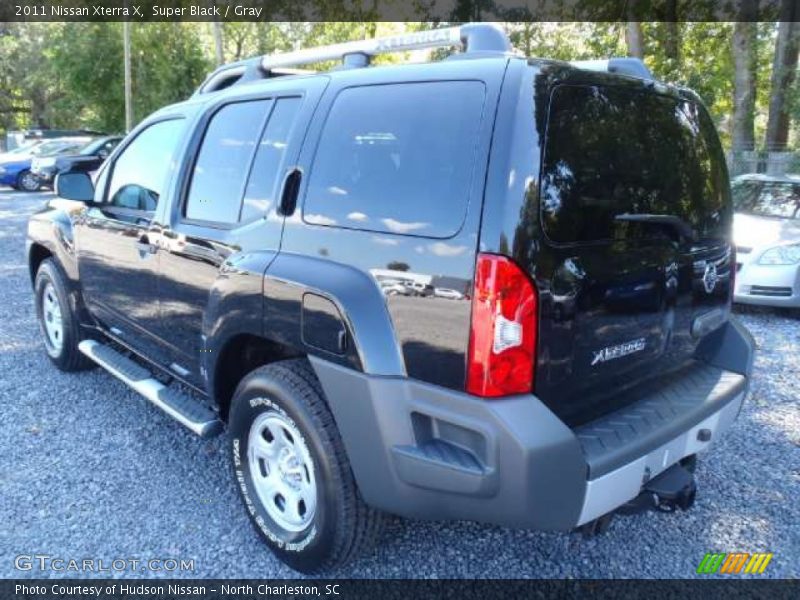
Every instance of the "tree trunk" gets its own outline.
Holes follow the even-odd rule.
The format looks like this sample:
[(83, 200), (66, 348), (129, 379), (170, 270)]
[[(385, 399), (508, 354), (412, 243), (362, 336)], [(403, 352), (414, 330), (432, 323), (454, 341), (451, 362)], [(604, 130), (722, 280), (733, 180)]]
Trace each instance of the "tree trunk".
[(755, 145), (754, 130), (755, 95), (755, 77), (754, 60), (755, 24), (751, 22), (735, 22), (732, 43), (732, 49), (735, 68), (732, 129), (732, 147), (733, 151), (753, 150)]
[(131, 40), (130, 21), (123, 21), (123, 44), (124, 78), (124, 95), (125, 117), (125, 131), (130, 132), (133, 125), (132, 90), (131, 61)]
[(213, 23), (213, 34), (215, 45), (215, 57), (217, 66), (224, 64), (223, 36), (222, 29), (222, 23), (215, 21)]
[(644, 55), (643, 35), (641, 23), (639, 22), (627, 22), (626, 31), (626, 38), (627, 52), (628, 56), (643, 59)]
[(47, 111), (47, 101), (44, 90), (40, 88), (33, 91), (30, 97), (31, 109), (31, 124), (33, 128), (44, 129), (50, 129), (50, 122), (46, 115)]
[(768, 121), (765, 140), (765, 148), (769, 151), (784, 151), (787, 147), (790, 124), (790, 117), (787, 105), (787, 97), (795, 79), (795, 74), (798, 64), (798, 48), (800, 44), (800, 23), (794, 21), (800, 14), (795, 5), (795, 0), (783, 0), (781, 8), (781, 21), (778, 28), (771, 81), (771, 89)]
[(678, 9), (677, 0), (667, 0), (666, 13), (666, 42), (665, 47), (666, 55), (673, 61), (673, 68), (677, 68), (680, 61), (680, 34), (678, 24)]

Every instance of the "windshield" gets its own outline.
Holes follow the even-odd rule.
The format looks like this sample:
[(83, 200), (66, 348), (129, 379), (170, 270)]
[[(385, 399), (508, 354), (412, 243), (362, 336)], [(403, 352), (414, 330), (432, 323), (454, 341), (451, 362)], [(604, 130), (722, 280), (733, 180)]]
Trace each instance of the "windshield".
[(13, 149), (8, 152), (8, 154), (26, 154), (32, 152), (35, 148), (41, 142), (34, 142), (32, 143), (28, 143)]
[(43, 143), (30, 152), (35, 156), (43, 156), (77, 150), (80, 146), (77, 141), (69, 141), (62, 140), (58, 141), (52, 141)]
[(107, 138), (102, 138), (91, 141), (80, 149), (79, 154), (84, 155), (90, 155), (94, 154), (101, 148), (109, 141)]
[(732, 184), (732, 192), (735, 211), (741, 213), (767, 217), (795, 219), (800, 218), (800, 183), (759, 181), (739, 181)]

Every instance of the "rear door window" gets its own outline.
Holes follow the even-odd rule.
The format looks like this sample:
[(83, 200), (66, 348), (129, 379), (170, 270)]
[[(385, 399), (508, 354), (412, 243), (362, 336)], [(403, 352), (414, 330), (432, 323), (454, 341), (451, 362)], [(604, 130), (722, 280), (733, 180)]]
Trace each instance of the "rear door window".
[(723, 239), (729, 230), (731, 214), (723, 158), (716, 142), (712, 124), (704, 109), (693, 102), (649, 91), (609, 86), (577, 86), (563, 85), (554, 89), (551, 100), (543, 163), (540, 194), (542, 221), (548, 237), (555, 242), (566, 243), (645, 238), (665, 235), (664, 229), (615, 219), (623, 214), (650, 214), (676, 216), (691, 226), (696, 236), (702, 239)]
[(272, 100), (259, 100), (228, 104), (219, 109), (212, 118), (205, 133), (200, 150), (195, 162), (186, 204), (185, 215), (188, 219), (228, 225), (238, 223), (244, 186), (263, 126), (272, 104)]
[(323, 129), (310, 176), (303, 214), (304, 221), (313, 224), (419, 236), (445, 238), (458, 232), (465, 216), (484, 107), (485, 86), (477, 80), (366, 86), (345, 89), (336, 98)]

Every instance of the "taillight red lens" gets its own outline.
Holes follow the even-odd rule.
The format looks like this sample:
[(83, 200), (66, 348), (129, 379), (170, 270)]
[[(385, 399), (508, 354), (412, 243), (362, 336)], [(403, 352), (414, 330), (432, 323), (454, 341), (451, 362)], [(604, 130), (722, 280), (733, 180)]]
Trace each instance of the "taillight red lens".
[(472, 299), (472, 311), (466, 387), (468, 393), (483, 397), (496, 397), (514, 394), (529, 393), (533, 387), (535, 367), (535, 355), (538, 321), (537, 293), (532, 281), (518, 265), (506, 257), (489, 254), (479, 254), (476, 265), (474, 292)]

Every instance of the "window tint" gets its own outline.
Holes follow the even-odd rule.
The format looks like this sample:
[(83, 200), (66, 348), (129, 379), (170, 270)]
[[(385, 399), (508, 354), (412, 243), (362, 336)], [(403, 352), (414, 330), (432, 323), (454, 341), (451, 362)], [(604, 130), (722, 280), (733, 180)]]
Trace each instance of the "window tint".
[(730, 223), (731, 214), (723, 161), (712, 124), (702, 108), (691, 102), (649, 92), (602, 86), (560, 86), (554, 91), (551, 104), (541, 182), (541, 208), (543, 224), (549, 237), (558, 243), (668, 236), (670, 231), (637, 223), (614, 220), (624, 214), (653, 214), (677, 216), (690, 225), (699, 238), (724, 238)]
[(456, 233), (462, 224), (466, 208), (478, 134), (481, 122), (485, 90), (480, 82), (436, 82), (350, 88), (339, 94), (326, 121), (311, 172), (304, 208), (304, 219), (309, 223), (432, 237), (448, 237)]
[(166, 184), (168, 175), (174, 167), (174, 156), (183, 126), (183, 120), (175, 119), (153, 124), (140, 133), (125, 149), (115, 162), (108, 191), (109, 204), (115, 206), (146, 211), (154, 211)]
[(258, 147), (245, 191), (240, 221), (245, 222), (256, 217), (265, 215), (274, 204), (279, 174), (282, 169), (286, 150), (293, 123), (301, 103), (301, 98), (284, 98), (277, 101)]
[(267, 100), (228, 104), (217, 111), (210, 121), (194, 166), (185, 212), (186, 218), (228, 224), (238, 223), (244, 184), (264, 121), (272, 101)]

